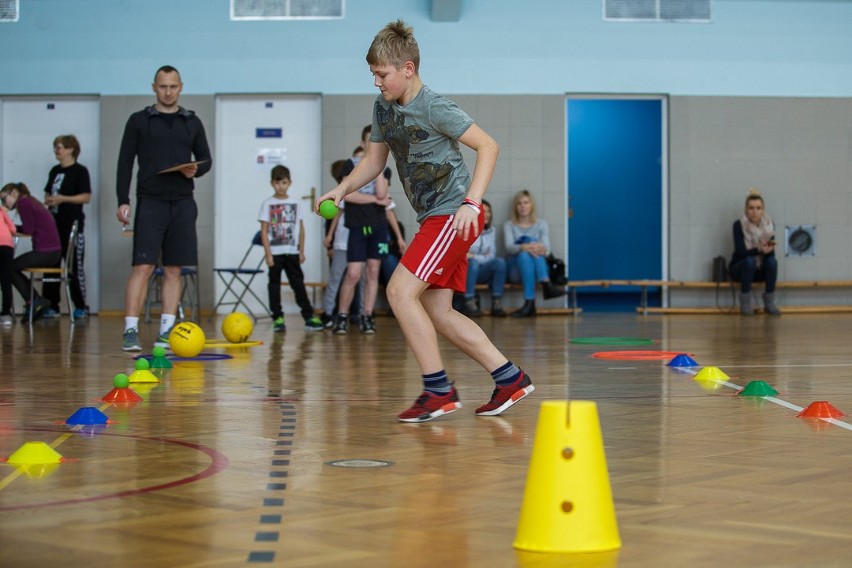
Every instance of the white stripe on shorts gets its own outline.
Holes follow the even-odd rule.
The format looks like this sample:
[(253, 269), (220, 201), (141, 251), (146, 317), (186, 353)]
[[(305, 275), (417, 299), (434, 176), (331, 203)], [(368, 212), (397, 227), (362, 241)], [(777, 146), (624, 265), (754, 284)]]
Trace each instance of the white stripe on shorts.
[(428, 281), (428, 277), (442, 260), (455, 237), (455, 231), (451, 229), (453, 219), (454, 215), (450, 215), (441, 230), (438, 236), (422, 259), (415, 272), (415, 276), (424, 281)]

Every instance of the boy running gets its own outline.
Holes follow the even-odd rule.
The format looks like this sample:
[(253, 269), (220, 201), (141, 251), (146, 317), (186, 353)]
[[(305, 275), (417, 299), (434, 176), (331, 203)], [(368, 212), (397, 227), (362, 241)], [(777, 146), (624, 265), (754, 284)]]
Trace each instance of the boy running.
[[(420, 226), (386, 288), (388, 300), (422, 372), (424, 391), (410, 408), (399, 414), (398, 420), (405, 422), (425, 422), (457, 410), (462, 406), (453, 383), (449, 380), (440, 355), (437, 334), (441, 334), (490, 373), (495, 383), (491, 400), (475, 410), (477, 416), (498, 415), (535, 390), (529, 377), (498, 350), (478, 325), (452, 308), (452, 293), (465, 291), (468, 250), (485, 224), (480, 204), (493, 174), (499, 149), (497, 143), (454, 103), (430, 90), (419, 78), (419, 49), (411, 27), (400, 20), (387, 25), (375, 36), (366, 58), (381, 94), (374, 103), (372, 128), (365, 156), (340, 184), (317, 200), (315, 210), (327, 198), (336, 203), (378, 176), (384, 169), (389, 152), (393, 153), (397, 169), (407, 197), (415, 210)], [(476, 161), (472, 178), (462, 158), (458, 142), (476, 151)]]

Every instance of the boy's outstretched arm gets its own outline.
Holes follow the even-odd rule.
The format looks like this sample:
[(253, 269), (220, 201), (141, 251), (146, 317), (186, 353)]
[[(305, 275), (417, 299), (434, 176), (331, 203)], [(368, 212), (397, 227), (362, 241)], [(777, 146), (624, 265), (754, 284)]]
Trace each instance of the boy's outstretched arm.
[(320, 202), (333, 198), (335, 205), (339, 205), (340, 201), (347, 195), (356, 191), (374, 179), (383, 171), (386, 166), (389, 150), (388, 146), (383, 143), (369, 143), (364, 158), (360, 160), (351, 173), (347, 176), (334, 188), (316, 199), (314, 211), (318, 213)]
[[(476, 158), (470, 186), (467, 192), (466, 198), (481, 204), (494, 173), (499, 152), (499, 146), (495, 140), (474, 123), (467, 130), (458, 140), (476, 152)], [(462, 205), (455, 217), (453, 223), (453, 229), (460, 233), (464, 241), (469, 239), (470, 234), (474, 237), (478, 236), (478, 214), (473, 208), (466, 205)]]

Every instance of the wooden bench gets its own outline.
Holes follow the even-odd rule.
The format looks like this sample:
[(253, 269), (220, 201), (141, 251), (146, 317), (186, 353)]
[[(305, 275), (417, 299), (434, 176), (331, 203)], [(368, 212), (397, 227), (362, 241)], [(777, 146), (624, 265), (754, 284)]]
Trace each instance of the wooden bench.
[[(738, 284), (734, 282), (717, 283), (708, 281), (658, 280), (654, 279), (601, 279), (569, 281), (566, 287), (569, 303), (568, 308), (537, 308), (537, 313), (544, 314), (580, 315), (582, 311), (577, 298), (577, 290), (581, 288), (598, 288), (629, 287), (638, 288), (640, 293), (640, 305), (636, 307), (636, 312), (643, 315), (656, 314), (706, 314), (723, 313), (738, 314), (739, 310), (735, 307), (724, 308), (716, 307), (670, 307), (648, 306), (648, 294), (656, 288), (690, 290), (732, 289)], [(806, 281), (782, 281), (776, 283), (776, 290), (829, 289), (852, 288), (852, 280), (810, 280)], [(780, 305), (781, 313), (852, 313), (852, 305), (826, 305), (798, 306)], [(322, 299), (317, 297), (326, 287), (326, 282), (305, 282), (305, 287), (312, 291), (312, 304), (317, 307)], [(523, 285), (514, 283), (506, 283), (505, 292), (522, 291)], [(478, 292), (489, 292), (488, 284), (480, 284), (475, 287)], [(755, 281), (754, 286), (760, 288), (763, 284)], [(289, 284), (282, 281), (282, 286)], [(483, 310), (486, 315), (489, 311)]]
[[(570, 302), (570, 309), (578, 309), (577, 296), (577, 289), (584, 287), (638, 287), (640, 291), (640, 304), (635, 310), (643, 315), (654, 314), (701, 313), (739, 313), (738, 308), (698, 307), (653, 307), (648, 305), (648, 292), (654, 288), (675, 289), (735, 289), (738, 283), (732, 282), (717, 283), (708, 281), (657, 280), (652, 279), (626, 279), (622, 280), (595, 280), (569, 281), (568, 286)], [(799, 289), (819, 288), (830, 289), (847, 288), (852, 289), (852, 280), (826, 280), (822, 281), (784, 281), (776, 283), (776, 289)], [(815, 305), (813, 306), (781, 306), (782, 313), (825, 313), (852, 312), (852, 306), (839, 306)], [(754, 287), (762, 287), (763, 283), (755, 282)]]

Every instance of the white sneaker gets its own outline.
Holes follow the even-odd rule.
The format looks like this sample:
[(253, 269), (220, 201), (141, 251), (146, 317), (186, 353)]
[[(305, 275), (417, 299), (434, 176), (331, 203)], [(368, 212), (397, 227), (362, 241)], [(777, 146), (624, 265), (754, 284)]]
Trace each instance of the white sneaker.
[(5, 314), (7, 315), (0, 315), (0, 326), (7, 327), (13, 326), (14, 320), (11, 315)]

